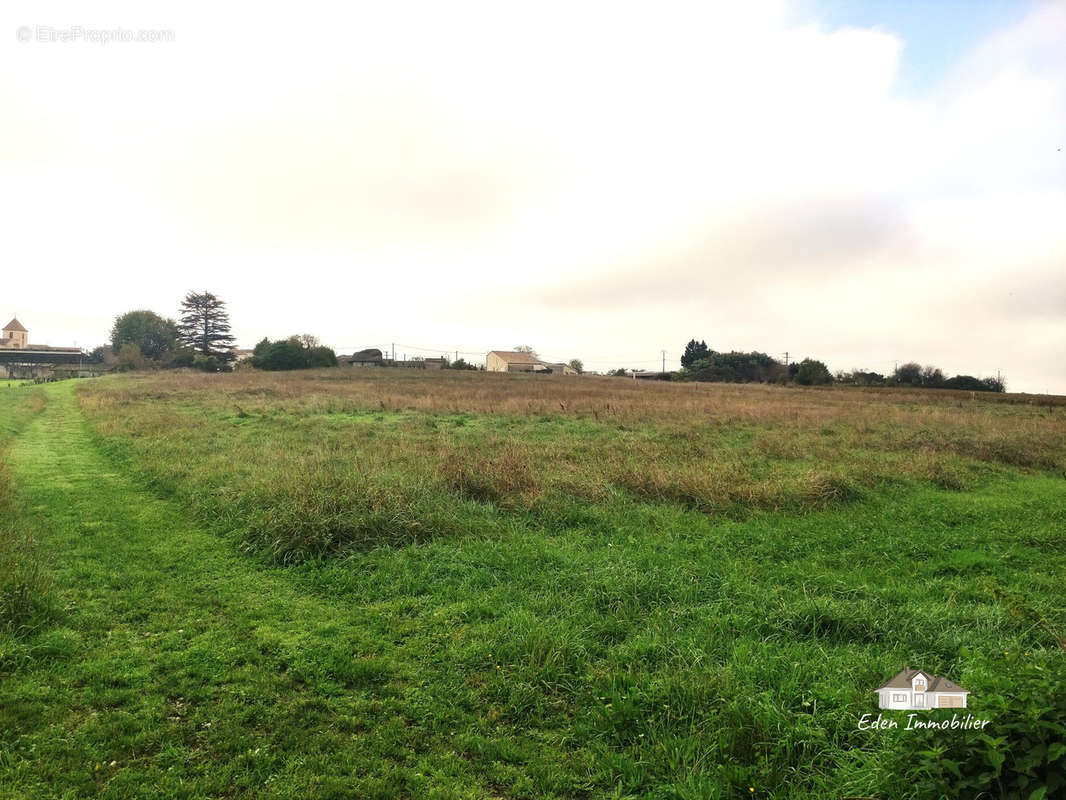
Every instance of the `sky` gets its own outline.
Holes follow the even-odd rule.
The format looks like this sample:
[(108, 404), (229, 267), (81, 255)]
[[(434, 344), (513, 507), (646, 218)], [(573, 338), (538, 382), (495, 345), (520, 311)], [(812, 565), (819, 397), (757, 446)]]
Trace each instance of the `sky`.
[(459, 354), (476, 361), (488, 350), (530, 345), (550, 361), (579, 358), (592, 370), (677, 365), (685, 343), (822, 360), (831, 368), (891, 372), (896, 361), (934, 364), (949, 374), (1004, 375), (1011, 391), (1066, 394), (1066, 0), (997, 2), (626, 2), (254, 4), (33, 3), (9, 0), (0, 7), (0, 322), (17, 313), (35, 343), (90, 346), (106, 342), (115, 315), (141, 307), (174, 317), (187, 290), (210, 290), (227, 302), (239, 344), (309, 332), (341, 352), (396, 343), (397, 356)]

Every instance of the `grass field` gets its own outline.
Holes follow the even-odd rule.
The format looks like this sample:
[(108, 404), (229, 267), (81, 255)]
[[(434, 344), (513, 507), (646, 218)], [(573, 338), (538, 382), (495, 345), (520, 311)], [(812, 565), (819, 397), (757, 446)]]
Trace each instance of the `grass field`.
[[(1066, 755), (1063, 631), (1066, 627), (1066, 407), (1009, 396), (656, 383), (480, 374), (331, 371), (307, 374), (151, 375), (0, 390), (0, 493), (5, 597), (25, 596), (0, 618), (0, 797), (90, 797), (731, 798), (1007, 796), (1057, 795)], [(876, 711), (874, 690), (906, 663), (951, 678), (972, 691), (971, 712), (994, 719), (985, 734), (857, 730), (859, 716)]]

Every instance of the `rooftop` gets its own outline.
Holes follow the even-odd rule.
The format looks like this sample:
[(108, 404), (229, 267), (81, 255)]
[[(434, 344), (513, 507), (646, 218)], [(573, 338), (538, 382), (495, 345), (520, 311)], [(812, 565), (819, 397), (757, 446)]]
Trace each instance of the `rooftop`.
[(500, 358), (509, 363), (513, 363), (536, 364), (541, 362), (531, 353), (515, 351), (490, 351), (489, 355), (495, 355)]

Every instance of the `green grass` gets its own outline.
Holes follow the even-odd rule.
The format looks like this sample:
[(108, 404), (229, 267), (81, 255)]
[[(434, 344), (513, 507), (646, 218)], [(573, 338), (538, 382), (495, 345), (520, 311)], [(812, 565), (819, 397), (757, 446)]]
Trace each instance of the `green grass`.
[(44, 407), (46, 395), (41, 391), (0, 384), (0, 631), (22, 635), (27, 634), (46, 624), (54, 611), (49, 594), (50, 584), (47, 561), (43, 557), (38, 529), (23, 511), (5, 460), (6, 451), (15, 438)]
[[(899, 481), (855, 479), (855, 465), (902, 458), (871, 443), (828, 468), (856, 490), (774, 509), (755, 490), (780, 478), (759, 459), (742, 474), (750, 491), (724, 514), (668, 494), (656, 499), (625, 484), (548, 474), (497, 440), (517, 430), (556, 452), (569, 443), (611, 451), (617, 436), (594, 419), (378, 409), (310, 414), (302, 407), (233, 410), (215, 394), (165, 404), (148, 381), (121, 408), (94, 403), (108, 380), (85, 389), (86, 423), (72, 382), (46, 387), (48, 402), (13, 426), (9, 466), (19, 491), (16, 516), (48, 534), (57, 607), (49, 626), (0, 635), (0, 793), (6, 797), (645, 797), (664, 798), (934, 796), (932, 785), (905, 778), (899, 766), (912, 760), (913, 739), (856, 730), (858, 716), (877, 710), (872, 691), (906, 662), (952, 678), (973, 691), (973, 711), (1010, 704), (1019, 663), (1062, 672), (1055, 632), (1066, 628), (1066, 483), (1054, 471), (946, 452), (935, 467), (957, 462), (967, 492), (918, 471)], [(364, 536), (284, 567), (250, 531), (300, 525), (299, 502), (310, 522), (300, 534), (373, 520), (365, 488), (387, 489), (395, 482), (407, 488), (407, 517), (397, 520), (395, 503)], [(449, 463), (417, 455), (443, 437), (448, 455), (488, 446), (528, 472), (512, 491), (495, 474), (480, 499), (469, 492), (474, 478)], [(771, 424), (723, 427), (719, 451), (743, 455), (761, 438), (785, 439)], [(662, 459), (663, 428), (632, 419), (621, 424), (653, 447), (644, 464)], [(309, 476), (328, 479), (328, 493), (300, 492)], [(839, 421), (818, 437), (855, 436)], [(426, 513), (435, 521), (423, 535), (410, 535)], [(302, 461), (311, 473), (277, 473)]]

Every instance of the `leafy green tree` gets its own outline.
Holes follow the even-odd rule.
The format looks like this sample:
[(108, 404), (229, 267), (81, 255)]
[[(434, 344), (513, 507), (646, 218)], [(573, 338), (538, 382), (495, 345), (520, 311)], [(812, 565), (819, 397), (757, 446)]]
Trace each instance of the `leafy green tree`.
[(112, 352), (118, 355), (126, 344), (133, 344), (137, 346), (141, 357), (155, 361), (162, 359), (167, 352), (175, 348), (178, 336), (178, 328), (173, 320), (164, 318), (149, 310), (134, 310), (116, 317), (111, 332), (111, 344)]
[(981, 381), (987, 391), (1004, 393), (1006, 389), (1006, 379), (1001, 377), (987, 377)]
[(331, 348), (321, 345), (317, 345), (308, 349), (305, 348), (307, 352), (308, 366), (312, 368), (335, 367), (339, 364), (335, 353)]
[(183, 300), (181, 308), (181, 320), (178, 326), (178, 338), (180, 342), (205, 358), (212, 357), (227, 364), (234, 360), (234, 338), (231, 334), (228, 313), (224, 302), (209, 292), (198, 293), (190, 291)]
[(921, 372), (921, 385), (928, 388), (943, 388), (945, 381), (945, 377), (943, 373), (939, 368), (931, 366), (924, 366)]
[(785, 367), (767, 354), (753, 351), (749, 353), (739, 352), (719, 353), (712, 350), (707, 356), (694, 362), (680, 373), (679, 378), (683, 380), (718, 382), (772, 382), (781, 380), (786, 374)]
[(583, 362), (579, 359), (571, 359), (567, 365), (580, 375), (584, 372), (583, 366)]
[(478, 369), (477, 365), (468, 362), (461, 357), (447, 365), (447, 368), (455, 370), (476, 370)]
[(705, 342), (693, 339), (688, 342), (681, 358), (681, 365), (686, 368), (691, 367), (695, 362), (708, 357), (711, 353)]
[(832, 382), (833, 378), (825, 364), (820, 361), (807, 358), (799, 363), (794, 379), (797, 384), (804, 385), (824, 385)]

